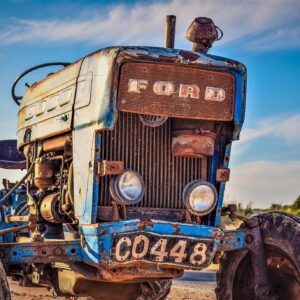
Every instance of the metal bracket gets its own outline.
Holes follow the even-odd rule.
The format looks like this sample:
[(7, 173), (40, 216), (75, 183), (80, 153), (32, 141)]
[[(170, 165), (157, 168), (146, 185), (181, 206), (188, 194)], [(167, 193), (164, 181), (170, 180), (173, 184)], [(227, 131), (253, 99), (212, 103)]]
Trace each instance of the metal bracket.
[(228, 168), (219, 168), (218, 170), (217, 168), (216, 175), (216, 181), (219, 182), (225, 182), (229, 181), (230, 175), (230, 169)]
[(254, 270), (255, 280), (255, 289), (256, 299), (261, 300), (279, 300), (278, 296), (276, 295), (270, 282), (269, 274), (268, 273), (266, 261), (266, 257), (263, 240), (261, 229), (257, 222), (257, 226), (251, 228), (245, 229), (245, 248), (250, 252), (252, 260), (252, 265)]
[(244, 248), (250, 252), (252, 260), (252, 264), (255, 276), (254, 280), (255, 284), (255, 294), (257, 300), (278, 300), (278, 297), (275, 293), (271, 284), (267, 268), (265, 251), (263, 238), (259, 222), (257, 218), (249, 218), (241, 216), (236, 213), (238, 207), (234, 204), (230, 204), (222, 209), (221, 215), (228, 215), (231, 220), (237, 219), (243, 221), (247, 228), (243, 229), (245, 238)]
[(124, 162), (122, 161), (108, 161), (104, 160), (98, 163), (98, 175), (102, 176), (111, 175), (115, 175), (122, 174), (124, 170)]
[(258, 223), (256, 219), (251, 219), (244, 216), (239, 215), (235, 212), (237, 212), (237, 205), (235, 204), (229, 204), (228, 206), (224, 207), (222, 207), (221, 211), (221, 215), (224, 216), (228, 215), (231, 220), (233, 221), (237, 219), (243, 222), (249, 227), (254, 227), (258, 226)]
[(20, 243), (16, 243), (4, 244), (0, 245), (0, 258), (4, 264), (23, 264), (40, 263), (44, 263), (61, 262), (68, 263), (72, 261), (82, 261), (81, 247), (79, 239), (72, 241), (54, 241), (40, 242)]

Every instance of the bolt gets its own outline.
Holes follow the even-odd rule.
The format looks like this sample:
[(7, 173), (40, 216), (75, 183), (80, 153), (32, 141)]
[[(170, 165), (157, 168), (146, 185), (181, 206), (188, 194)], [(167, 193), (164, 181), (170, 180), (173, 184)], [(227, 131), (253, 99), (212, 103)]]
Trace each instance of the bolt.
[(247, 244), (249, 244), (253, 242), (254, 238), (251, 234), (247, 234), (245, 240)]
[(55, 248), (54, 250), (54, 254), (58, 256), (61, 256), (63, 254), (63, 250), (62, 249), (58, 247), (59, 248)]
[(65, 113), (65, 115), (61, 117), (61, 120), (65, 122), (68, 120), (68, 117)]

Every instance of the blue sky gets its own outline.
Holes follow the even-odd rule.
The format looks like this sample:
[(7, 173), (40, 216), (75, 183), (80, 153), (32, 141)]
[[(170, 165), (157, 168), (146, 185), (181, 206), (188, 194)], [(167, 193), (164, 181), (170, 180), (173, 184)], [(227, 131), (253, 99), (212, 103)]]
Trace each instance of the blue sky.
[[(0, 120), (0, 139), (15, 138), (17, 107), (10, 98), (10, 87), (15, 77), (27, 68), (40, 63), (55, 61), (64, 61), (71, 62), (97, 49), (111, 45), (148, 45), (163, 46), (165, 14), (177, 14), (176, 48), (190, 49), (191, 45), (184, 37), (189, 23), (197, 16), (210, 16), (224, 32), (224, 38), (214, 46), (210, 53), (233, 58), (246, 64), (248, 71), (248, 86), (246, 120), (240, 142), (234, 142), (231, 165), (231, 180), (226, 189), (226, 200), (240, 201), (246, 204), (250, 202), (257, 207), (265, 207), (273, 203), (291, 203), (300, 193), (300, 9), (300, 1), (285, 0), (201, 1), (176, 0), (164, 1), (83, 1), (78, 0), (68, 1), (0, 0), (0, 99), (1, 103)], [(0, 170), (0, 178), (6, 176), (12, 179), (20, 174)]]

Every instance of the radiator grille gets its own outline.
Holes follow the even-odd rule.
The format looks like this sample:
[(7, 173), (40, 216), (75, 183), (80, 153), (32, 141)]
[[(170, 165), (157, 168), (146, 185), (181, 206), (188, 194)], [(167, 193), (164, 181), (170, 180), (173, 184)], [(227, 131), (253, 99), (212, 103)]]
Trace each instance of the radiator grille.
[[(102, 143), (101, 148), (101, 159), (105, 160), (124, 161), (124, 168), (129, 168), (138, 172), (142, 177), (145, 183), (145, 197), (137, 206), (151, 208), (184, 208), (182, 201), (182, 193), (183, 189), (187, 183), (193, 180), (202, 178), (205, 179), (207, 171), (207, 164), (206, 160), (197, 158), (190, 158), (174, 157), (171, 152), (171, 119), (159, 127), (153, 128), (143, 125), (137, 114), (120, 112), (114, 131), (103, 131), (101, 138)], [(104, 176), (100, 178), (100, 195), (99, 206), (110, 206), (111, 197), (109, 191), (110, 176)]]

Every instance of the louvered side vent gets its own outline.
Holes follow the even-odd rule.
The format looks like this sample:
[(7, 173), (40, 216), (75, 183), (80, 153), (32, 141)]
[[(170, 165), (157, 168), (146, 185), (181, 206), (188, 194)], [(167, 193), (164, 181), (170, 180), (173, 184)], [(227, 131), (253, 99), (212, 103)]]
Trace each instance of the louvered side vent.
[[(124, 167), (132, 169), (138, 172), (142, 177), (145, 183), (145, 196), (141, 203), (138, 204), (139, 207), (154, 208), (170, 208), (179, 209), (184, 208), (182, 200), (182, 193), (184, 188), (187, 183), (193, 180), (203, 178), (201, 175), (201, 167), (206, 174), (206, 163), (202, 164), (200, 158), (192, 158), (174, 157), (171, 152), (171, 119), (169, 119), (161, 126), (154, 128), (148, 127), (142, 124), (137, 114), (120, 112), (114, 131), (103, 131), (101, 138), (101, 160), (124, 161)], [(100, 178), (100, 195), (99, 206), (109, 206), (111, 203), (111, 197), (109, 191), (109, 183), (112, 176), (104, 176)]]

